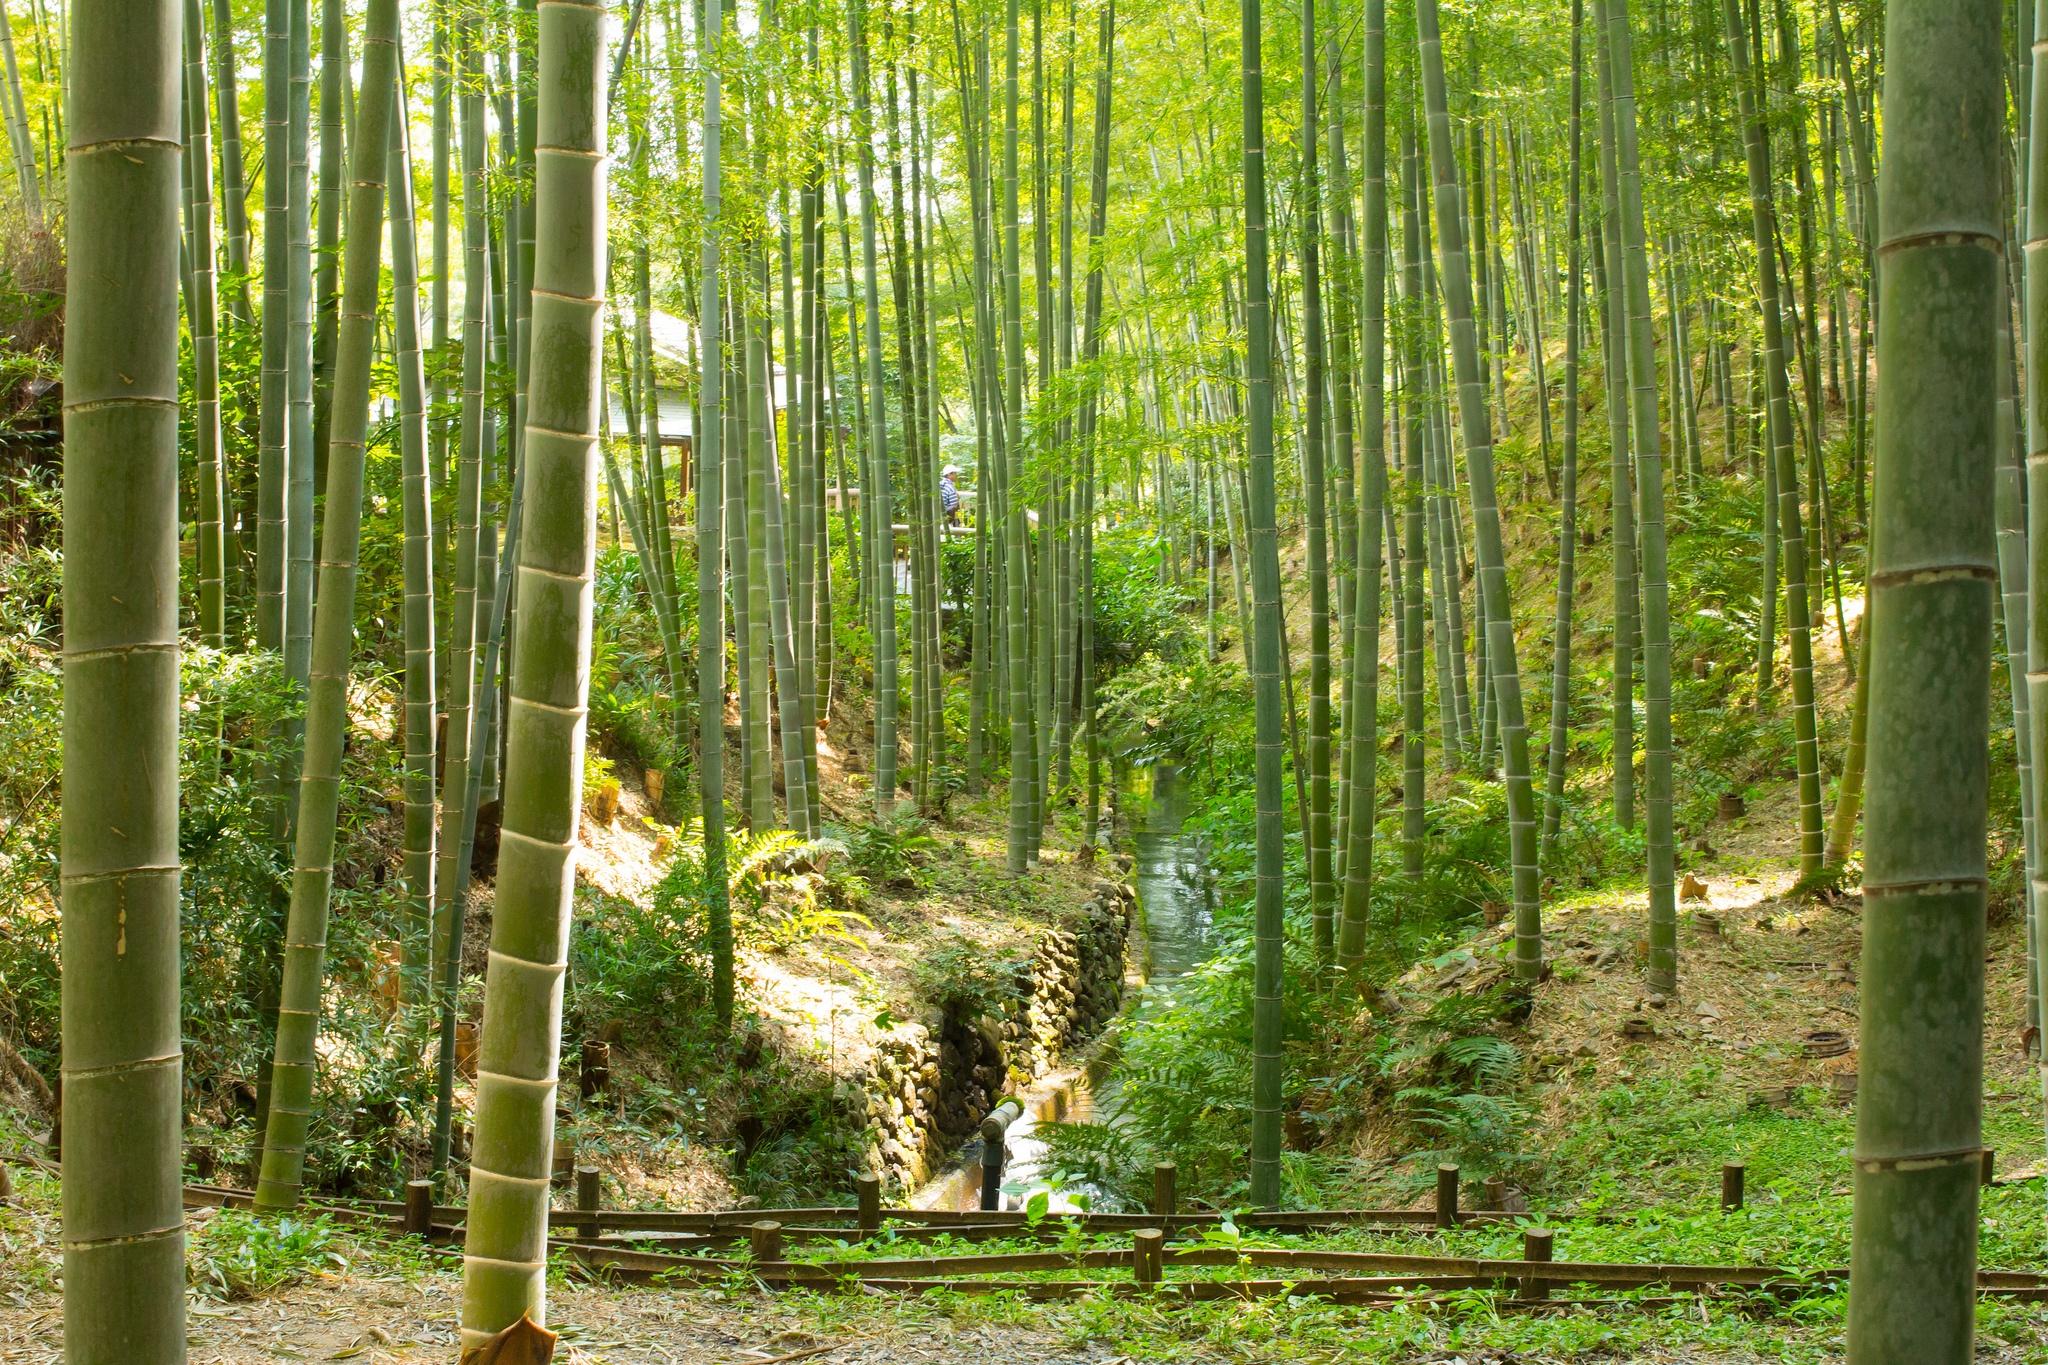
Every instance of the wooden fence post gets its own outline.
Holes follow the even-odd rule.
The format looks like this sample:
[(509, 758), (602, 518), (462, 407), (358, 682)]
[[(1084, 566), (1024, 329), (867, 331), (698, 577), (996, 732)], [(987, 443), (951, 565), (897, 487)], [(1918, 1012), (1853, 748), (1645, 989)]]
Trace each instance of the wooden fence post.
[(1455, 1228), (1459, 1225), (1458, 1194), (1459, 1168), (1455, 1164), (1439, 1164), (1437, 1170), (1436, 1211), (1436, 1226), (1440, 1228)]
[(405, 1207), (403, 1217), (403, 1226), (406, 1233), (424, 1238), (430, 1236), (434, 1206), (434, 1181), (421, 1179), (408, 1181), (405, 1187)]
[(1169, 1218), (1177, 1215), (1177, 1167), (1173, 1161), (1155, 1163), (1153, 1174), (1153, 1211), (1158, 1217)]
[(1158, 1285), (1163, 1275), (1163, 1231), (1158, 1229), (1139, 1229), (1134, 1234), (1133, 1259), (1134, 1278), (1139, 1285), (1148, 1287)]
[(576, 1205), (578, 1212), (591, 1215), (587, 1221), (578, 1224), (578, 1235), (588, 1240), (596, 1241), (601, 1236), (602, 1226), (598, 1216), (601, 1200), (601, 1173), (598, 1167), (584, 1165), (576, 1168)]
[(782, 1261), (783, 1257), (782, 1236), (782, 1223), (769, 1220), (754, 1223), (749, 1228), (749, 1247), (753, 1260), (757, 1263)]
[(1721, 1176), (1721, 1207), (1724, 1212), (1740, 1210), (1744, 1205), (1745, 1166), (1740, 1162), (1723, 1164)]
[[(1523, 1244), (1523, 1260), (1529, 1262), (1550, 1262), (1553, 1258), (1554, 1232), (1550, 1229), (1532, 1229), (1525, 1229)], [(1551, 1286), (1548, 1280), (1525, 1276), (1521, 1283), (1521, 1296), (1525, 1299), (1546, 1299), (1550, 1296)]]
[(879, 1176), (874, 1174), (862, 1174), (857, 1179), (858, 1211), (858, 1227), (863, 1236), (873, 1235), (881, 1229), (881, 1181)]

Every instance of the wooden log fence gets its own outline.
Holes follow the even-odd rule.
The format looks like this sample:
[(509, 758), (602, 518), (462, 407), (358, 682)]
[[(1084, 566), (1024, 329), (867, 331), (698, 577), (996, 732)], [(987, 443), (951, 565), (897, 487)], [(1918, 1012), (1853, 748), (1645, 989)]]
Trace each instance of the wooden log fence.
[[(1310, 1298), (1373, 1308), (1435, 1304), (1459, 1292), (1493, 1291), (1492, 1306), (1536, 1311), (1584, 1306), (1651, 1308), (1717, 1294), (1787, 1299), (1841, 1287), (1849, 1275), (1843, 1266), (1795, 1273), (1782, 1267), (1554, 1261), (1554, 1230), (1525, 1225), (1520, 1260), (1320, 1249), (1169, 1245), (1172, 1234), (1217, 1228), (1226, 1214), (1172, 1212), (1170, 1173), (1154, 1188), (1161, 1211), (1143, 1214), (1048, 1214), (1034, 1220), (1019, 1212), (881, 1209), (878, 1182), (863, 1182), (859, 1206), (698, 1212), (600, 1209), (596, 1169), (577, 1171), (577, 1208), (550, 1212), (550, 1224), (569, 1233), (547, 1244), (587, 1277), (624, 1283), (701, 1284), (743, 1277), (767, 1289), (822, 1292), (1012, 1294), (1037, 1302), (1098, 1295), (1147, 1298), (1165, 1304), (1279, 1297)], [(789, 1246), (805, 1242), (1067, 1235), (1076, 1232), (1130, 1232), (1130, 1248), (810, 1261), (786, 1259)], [(1458, 1210), (1455, 1178), (1445, 1172), (1436, 1208), (1421, 1210), (1350, 1209), (1236, 1214), (1230, 1219), (1239, 1230), (1277, 1232), (1363, 1226), (1462, 1227), (1510, 1221), (1519, 1215)], [(401, 1230), (440, 1244), (461, 1242), (463, 1208), (432, 1205), (428, 1182), (412, 1181), (403, 1200), (313, 1205), (307, 1210), (352, 1223)], [(1979, 1271), (1979, 1294), (2022, 1302), (2048, 1302), (2048, 1276), (2015, 1271)], [(197, 1183), (184, 1188), (187, 1207), (250, 1207), (249, 1192)], [(1295, 1272), (1275, 1278), (1170, 1278), (1170, 1273), (1229, 1269)], [(1008, 1276), (1121, 1271), (1130, 1279), (1016, 1279)], [(1722, 1207), (1740, 1208), (1740, 1167), (1724, 1173)], [(1554, 1291), (1572, 1288), (1636, 1294), (1625, 1298), (1557, 1298)], [(0, 1154), (0, 1160), (57, 1172), (55, 1163)], [(652, 1237), (674, 1250), (657, 1252), (619, 1244)], [(744, 1246), (744, 1257), (676, 1254)], [(1660, 1288), (1688, 1297), (1642, 1296)]]

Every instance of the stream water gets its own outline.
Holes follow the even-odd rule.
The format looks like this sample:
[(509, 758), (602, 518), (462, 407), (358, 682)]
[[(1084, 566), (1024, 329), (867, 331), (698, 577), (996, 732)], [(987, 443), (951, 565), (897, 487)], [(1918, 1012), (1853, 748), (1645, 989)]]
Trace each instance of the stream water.
[[(1150, 791), (1137, 796), (1132, 875), (1141, 916), (1130, 937), (1127, 977), (1143, 982), (1138, 997), (1124, 1008), (1124, 1027), (1169, 1003), (1174, 984), (1208, 958), (1214, 894), (1200, 838), (1184, 830), (1187, 797), (1178, 772), (1166, 764), (1151, 769)], [(1118, 1085), (1115, 1071), (1092, 1078), (1077, 1066), (1046, 1075), (1023, 1096), (1024, 1114), (1008, 1129), (1004, 1185), (1024, 1192), (1003, 1195), (1004, 1208), (1016, 1208), (1047, 1183), (1042, 1174), (1046, 1147), (1036, 1131), (1042, 1122), (1068, 1121), (1116, 1122)], [(977, 1209), (981, 1175), (978, 1137), (959, 1153), (963, 1165), (932, 1180), (913, 1201), (918, 1208)], [(1072, 1207), (1062, 1193), (1055, 1192), (1049, 1204), (1055, 1212)]]

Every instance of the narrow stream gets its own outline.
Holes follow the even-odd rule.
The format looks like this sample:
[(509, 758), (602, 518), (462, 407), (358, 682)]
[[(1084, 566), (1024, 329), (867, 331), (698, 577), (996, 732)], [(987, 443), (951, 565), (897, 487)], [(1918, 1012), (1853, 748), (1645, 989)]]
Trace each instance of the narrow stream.
[[(1125, 1026), (1170, 1002), (1174, 984), (1209, 957), (1214, 892), (1200, 838), (1184, 831), (1187, 798), (1177, 770), (1163, 763), (1151, 771), (1151, 792), (1138, 797), (1140, 812), (1134, 840), (1132, 877), (1141, 917), (1130, 938), (1130, 974), (1143, 982), (1140, 995), (1125, 1007)], [(1116, 1122), (1117, 1077), (1114, 1072), (1092, 1084), (1085, 1068), (1071, 1067), (1046, 1075), (1023, 1097), (1025, 1112), (1008, 1130), (1004, 1186), (1023, 1188), (1026, 1193), (1003, 1195), (1004, 1208), (1020, 1208), (1033, 1190), (1046, 1187), (1041, 1172), (1046, 1147), (1035, 1132), (1042, 1121)], [(959, 1154), (963, 1165), (932, 1180), (912, 1201), (916, 1207), (971, 1210), (980, 1206), (979, 1138), (975, 1138)], [(1049, 1205), (1054, 1212), (1072, 1208), (1063, 1193), (1054, 1193)]]

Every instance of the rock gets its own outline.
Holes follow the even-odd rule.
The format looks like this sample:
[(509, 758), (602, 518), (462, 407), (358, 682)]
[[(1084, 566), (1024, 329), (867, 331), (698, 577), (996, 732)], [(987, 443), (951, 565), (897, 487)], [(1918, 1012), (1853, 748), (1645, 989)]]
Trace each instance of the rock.
[(1571, 1056), (1580, 1059), (1596, 1058), (1599, 1054), (1597, 1046), (1589, 1040), (1579, 1042), (1572, 1051)]
[(1722, 1018), (1717, 1008), (1708, 1002), (1701, 1002), (1696, 1005), (1695, 1012), (1702, 1021), (1718, 1021)]
[(1654, 992), (1646, 997), (1644, 1002), (1651, 1010), (1664, 1010), (1670, 1001), (1663, 994)]

